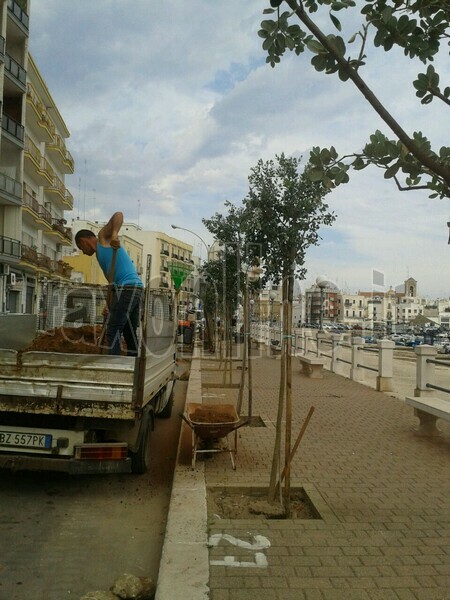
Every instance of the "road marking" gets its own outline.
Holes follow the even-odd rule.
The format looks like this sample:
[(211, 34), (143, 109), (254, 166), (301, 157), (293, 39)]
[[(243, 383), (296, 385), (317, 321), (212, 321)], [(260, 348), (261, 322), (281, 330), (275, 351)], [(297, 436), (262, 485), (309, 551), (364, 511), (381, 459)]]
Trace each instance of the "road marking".
[(254, 561), (237, 561), (234, 555), (226, 555), (223, 560), (211, 560), (209, 564), (216, 566), (247, 567), (265, 568), (268, 567), (268, 563), (267, 558), (264, 553), (259, 551), (270, 547), (271, 545), (270, 541), (264, 536), (260, 535), (252, 536), (254, 541), (251, 543), (237, 538), (228, 534), (218, 533), (220, 534), (214, 534), (209, 537), (209, 546), (211, 547), (218, 546), (222, 539), (235, 546), (254, 552)]

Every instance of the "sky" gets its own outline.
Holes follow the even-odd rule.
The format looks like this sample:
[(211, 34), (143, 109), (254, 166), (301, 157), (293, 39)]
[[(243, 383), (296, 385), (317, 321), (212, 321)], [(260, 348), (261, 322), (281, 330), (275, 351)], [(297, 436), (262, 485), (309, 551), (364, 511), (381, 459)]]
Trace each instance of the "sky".
[[(239, 206), (248, 191), (248, 175), (259, 159), (270, 160), (281, 153), (306, 159), (312, 146), (335, 147), (343, 154), (361, 149), (376, 129), (392, 135), (351, 82), (342, 83), (337, 77), (316, 72), (310, 64), (311, 54), (286, 54), (274, 70), (267, 64), (257, 32), (269, 0), (175, 0), (166, 3), (149, 0), (31, 0), (29, 49), (69, 130), (67, 146), (75, 161), (75, 174), (66, 177), (66, 184), (74, 196), (74, 209), (67, 217), (103, 221), (120, 209), (128, 222), (138, 223), (143, 229), (163, 231), (193, 245), (196, 254), (201, 254), (202, 243), (193, 233), (171, 230), (171, 223), (191, 230), (209, 244), (213, 241), (201, 220), (223, 212), (225, 200)], [(450, 207), (448, 200), (430, 199), (425, 191), (402, 192), (375, 167), (352, 173), (350, 183), (333, 190), (325, 199), (337, 218), (332, 227), (323, 227), (319, 246), (310, 248), (306, 255), (307, 273), (303, 288), (324, 276), (348, 293), (372, 289), (372, 269), (383, 272), (385, 285), (395, 287), (411, 276), (418, 281), (418, 294), (430, 298), (450, 298), (450, 248), (447, 244)], [(436, 148), (448, 143), (449, 118), (444, 105), (436, 102), (424, 107), (416, 97), (411, 83), (423, 66), (414, 64), (399, 51), (369, 50), (367, 64), (360, 74), (408, 133), (421, 129)], [(358, 19), (346, 19), (342, 11), (343, 37), (348, 40), (358, 27)], [(440, 73), (445, 86), (449, 84), (448, 56), (443, 58)], [(326, 15), (317, 16), (326, 33), (337, 33)]]

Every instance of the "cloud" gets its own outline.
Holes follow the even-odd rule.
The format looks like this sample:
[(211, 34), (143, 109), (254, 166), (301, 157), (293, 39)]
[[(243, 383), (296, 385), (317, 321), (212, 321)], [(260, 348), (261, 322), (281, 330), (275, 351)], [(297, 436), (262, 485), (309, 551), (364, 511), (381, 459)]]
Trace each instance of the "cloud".
[[(114, 210), (125, 210), (127, 221), (138, 220), (143, 227), (168, 231), (175, 221), (209, 239), (200, 220), (222, 210), (225, 199), (239, 204), (247, 193), (249, 172), (259, 159), (268, 160), (280, 153), (306, 157), (313, 146), (334, 146), (343, 153), (360, 149), (375, 129), (389, 130), (352, 84), (311, 69), (309, 53), (285, 56), (275, 70), (266, 65), (257, 32), (266, 0), (214, 2), (209, 0), (169, 3), (164, 2), (100, 0), (69, 3), (58, 0), (32, 0), (30, 20), (30, 50), (71, 133), (68, 146), (75, 160), (76, 173), (65, 179), (75, 198), (75, 214), (107, 219)], [(309, 279), (325, 272), (356, 289), (369, 285), (372, 267), (384, 269), (388, 281), (401, 281), (409, 273), (418, 280), (421, 293), (448, 295), (450, 274), (445, 261), (448, 209), (443, 202), (431, 201), (423, 193), (403, 194), (375, 168), (352, 174), (351, 182), (328, 195), (326, 200), (339, 217), (333, 226), (323, 231), (321, 245), (307, 252)], [(436, 103), (424, 108), (415, 96), (411, 85), (418, 69), (399, 52), (387, 53), (371, 52), (361, 75), (408, 132), (423, 128), (435, 145), (447, 143), (443, 107)], [(349, 24), (342, 13), (346, 41), (357, 27), (356, 17)], [(321, 23), (330, 31), (327, 14)], [(348, 52), (358, 51), (349, 44)], [(438, 264), (440, 277), (434, 276)]]

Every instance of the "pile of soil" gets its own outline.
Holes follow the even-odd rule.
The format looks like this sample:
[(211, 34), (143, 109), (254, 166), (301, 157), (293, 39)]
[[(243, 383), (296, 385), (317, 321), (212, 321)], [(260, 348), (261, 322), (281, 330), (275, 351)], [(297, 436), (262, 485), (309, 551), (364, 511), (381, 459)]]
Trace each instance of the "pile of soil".
[[(244, 490), (223, 489), (221, 490), (209, 490), (207, 501), (209, 515), (221, 518), (234, 519), (264, 518), (269, 519), (282, 519), (286, 518), (284, 509), (278, 501), (272, 504), (267, 501), (267, 493), (257, 492), (250, 489)], [(291, 490), (291, 513), (290, 518), (295, 519), (314, 519), (318, 517), (308, 499), (302, 491), (298, 490)]]
[(61, 327), (52, 329), (44, 332), (37, 336), (30, 345), (22, 350), (22, 352), (31, 351), (37, 351), (84, 354), (101, 354), (103, 349), (98, 346), (98, 342), (102, 329), (101, 325), (85, 325), (80, 327)]

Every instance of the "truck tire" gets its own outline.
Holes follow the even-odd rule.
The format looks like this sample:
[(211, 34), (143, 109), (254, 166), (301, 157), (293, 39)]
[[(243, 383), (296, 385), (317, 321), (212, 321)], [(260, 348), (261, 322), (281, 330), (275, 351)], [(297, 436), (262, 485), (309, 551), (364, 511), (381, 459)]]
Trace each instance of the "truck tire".
[(164, 408), (158, 415), (159, 418), (166, 419), (170, 418), (172, 413), (174, 394), (175, 382), (173, 381), (174, 382), (169, 382), (168, 386), (172, 385), (172, 388), (170, 392), (169, 398)]
[(135, 474), (145, 474), (148, 469), (150, 461), (150, 436), (152, 429), (152, 417), (150, 413), (148, 413), (143, 417), (142, 428), (143, 428), (138, 448), (135, 452), (130, 451), (131, 465), (132, 472)]

